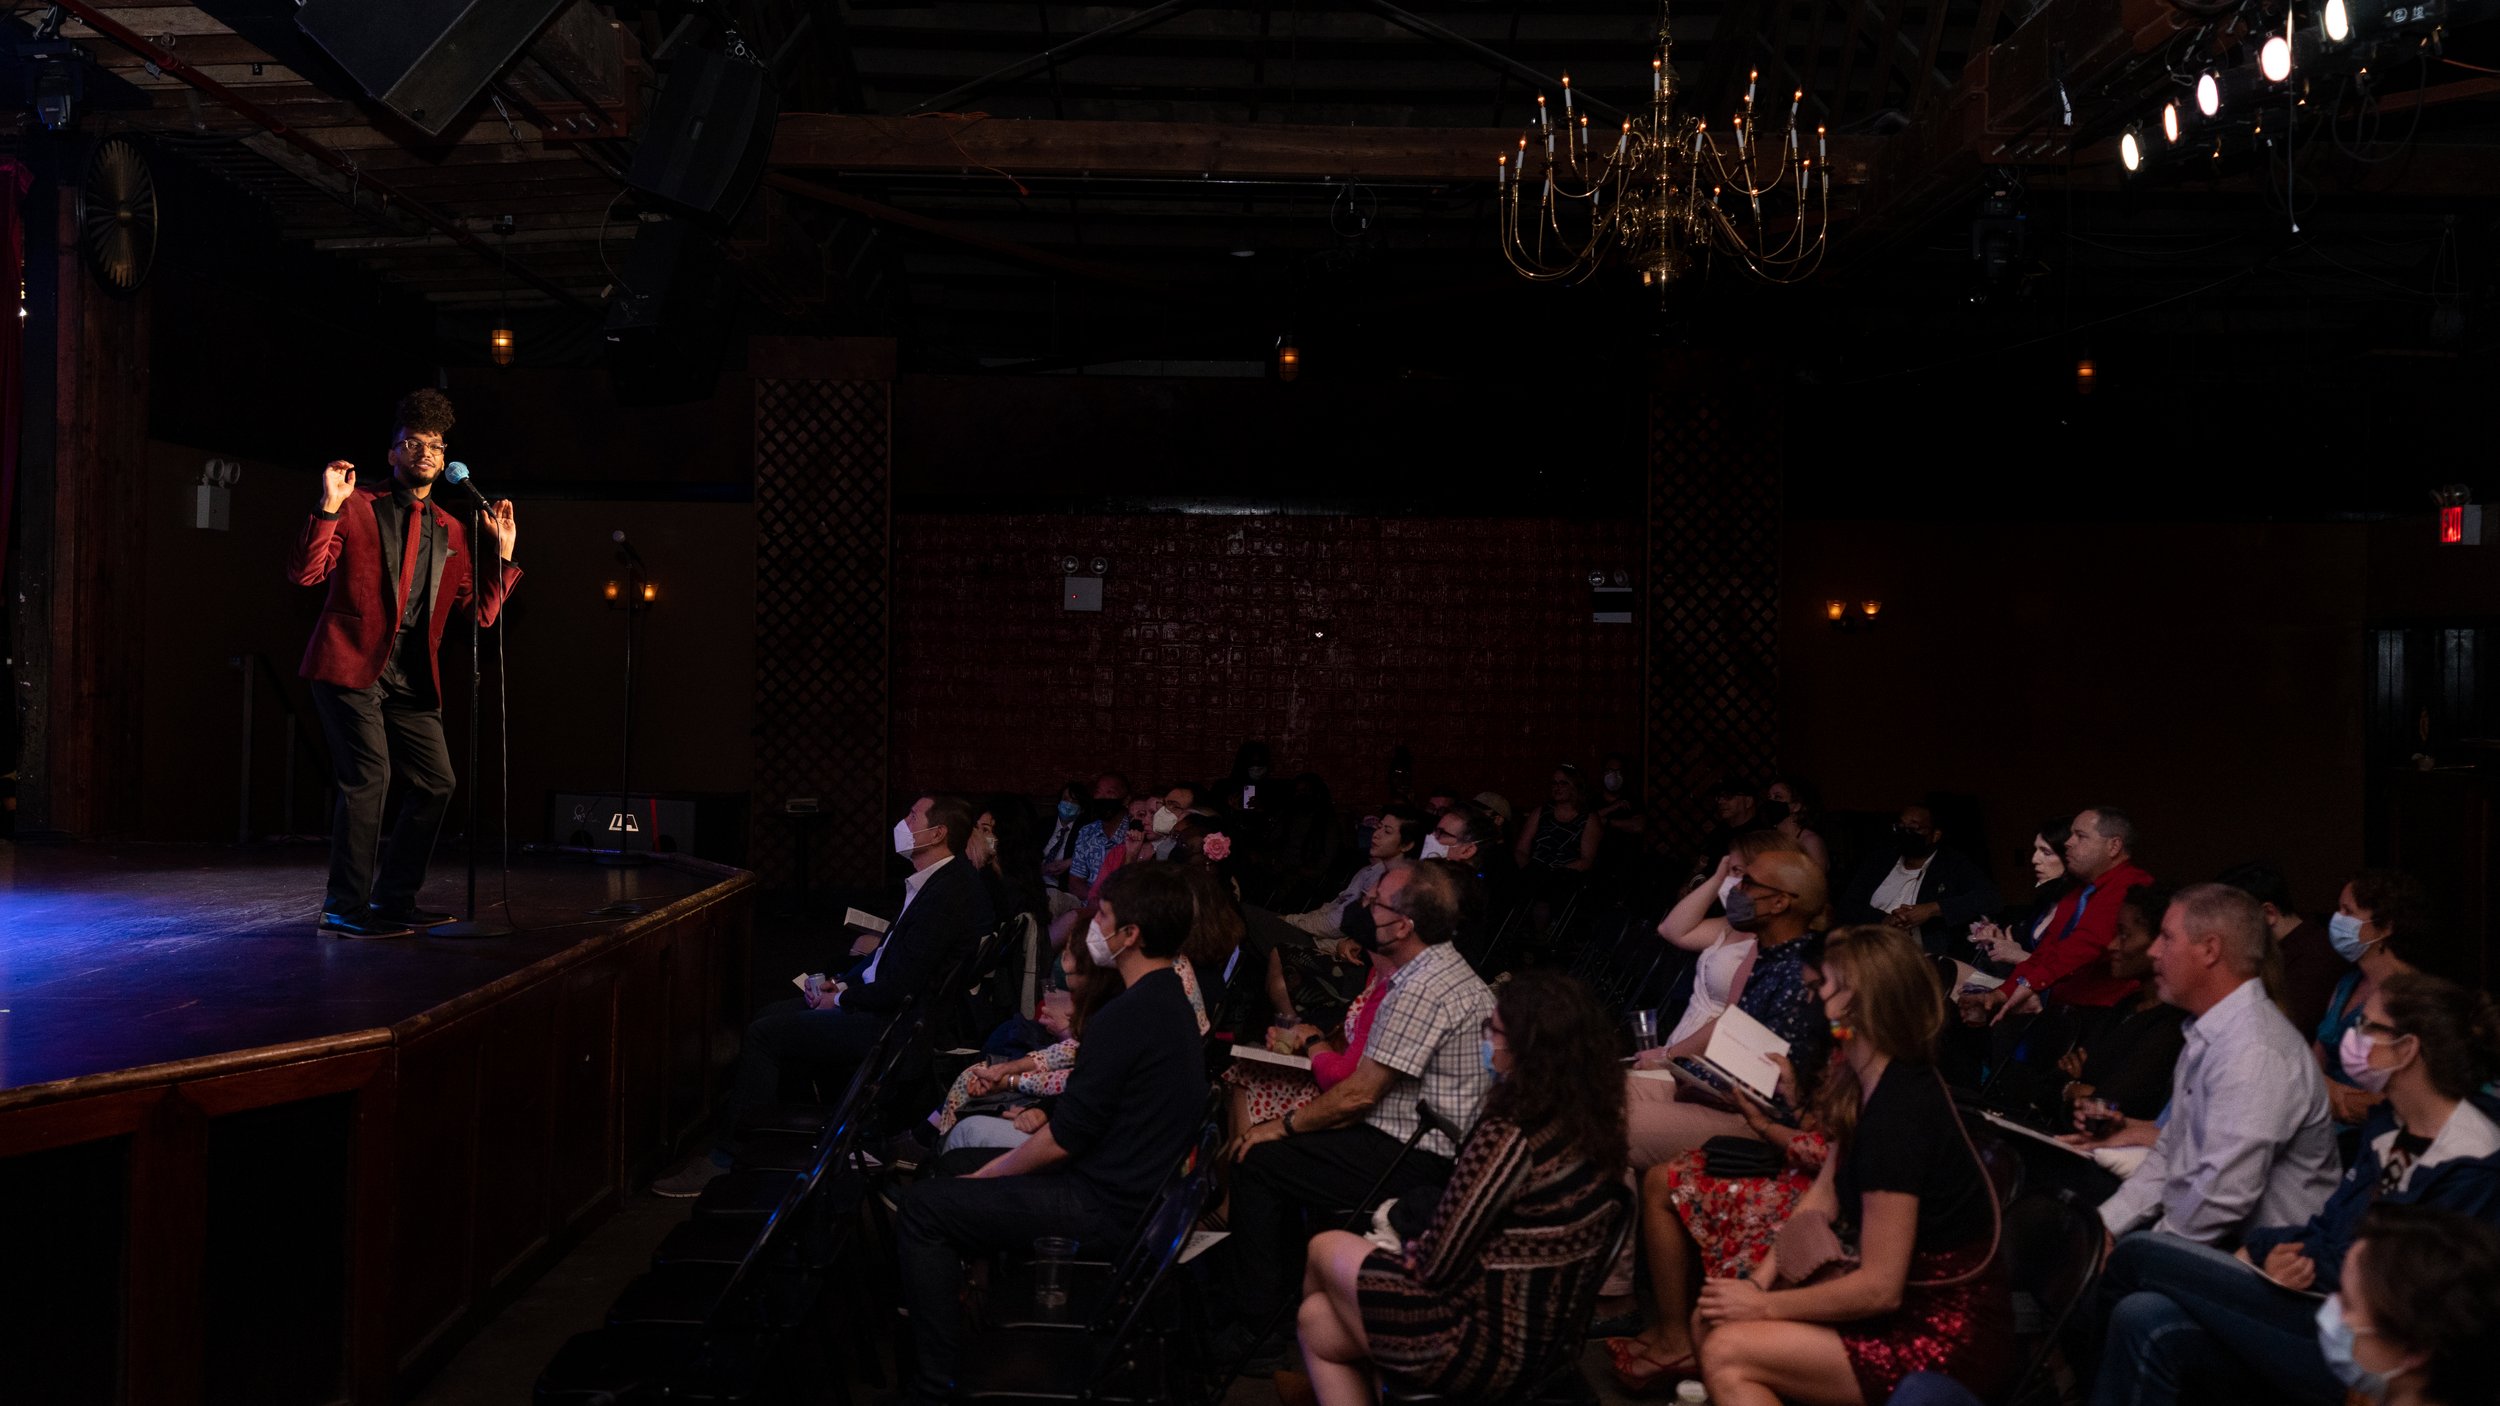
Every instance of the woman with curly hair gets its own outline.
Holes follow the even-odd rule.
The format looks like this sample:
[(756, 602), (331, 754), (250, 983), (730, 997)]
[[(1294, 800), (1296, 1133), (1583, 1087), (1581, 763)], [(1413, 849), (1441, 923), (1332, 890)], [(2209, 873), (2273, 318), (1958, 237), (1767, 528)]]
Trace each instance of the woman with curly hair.
[(1545, 1367), (1569, 1328), (1564, 1312), (1605, 1269), (1606, 1243), (1626, 1209), (1620, 1185), (1626, 1149), (1621, 1078), (1611, 1020), (1578, 979), (1552, 971), (1528, 971), (1503, 984), (1483, 1031), (1482, 1058), (1496, 1080), (1478, 1123), (1464, 1143), (1427, 1229), (1393, 1250), (1345, 1231), (1326, 1231), (1311, 1242), (1299, 1324), (1310, 1384), (1321, 1406), (1373, 1406), (1378, 1374), (1410, 1389), (1470, 1400), (1498, 1397)]

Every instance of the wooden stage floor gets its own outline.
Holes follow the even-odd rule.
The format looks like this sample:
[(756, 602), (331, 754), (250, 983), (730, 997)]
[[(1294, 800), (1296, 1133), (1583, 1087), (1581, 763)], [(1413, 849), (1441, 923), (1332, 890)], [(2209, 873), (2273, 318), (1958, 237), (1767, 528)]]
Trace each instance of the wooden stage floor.
[[(480, 920), (519, 931), (506, 938), (349, 941), (315, 934), (326, 873), (326, 849), (304, 845), (272, 850), (183, 845), (23, 847), (0, 842), (0, 1091), (392, 1027), (471, 995), (554, 955), (617, 931), (626, 919), (588, 917), (590, 910), (629, 896), (654, 909), (732, 878), (737, 871), (672, 863), (614, 869), (577, 856), (515, 856), (507, 917), (499, 871), (480, 871)], [(440, 861), (420, 901), (439, 910), (459, 912), (465, 896), (465, 868)]]
[[(756, 883), (749, 873), (675, 856), (635, 870), (603, 868), (578, 855), (517, 858), (509, 883), (514, 935), (351, 942), (316, 934), (325, 850), (152, 846), (0, 847), (0, 1236), (22, 1263), (46, 1267), (41, 1289), (0, 1315), (1, 1399), (122, 1406), (377, 1406), (405, 1400), (454, 1349), (703, 1128), (744, 1019)], [(454, 910), (465, 878), (445, 864), (423, 901)], [(482, 920), (503, 917), (501, 874), (481, 875)], [(647, 912), (594, 919), (589, 911), (630, 896)]]

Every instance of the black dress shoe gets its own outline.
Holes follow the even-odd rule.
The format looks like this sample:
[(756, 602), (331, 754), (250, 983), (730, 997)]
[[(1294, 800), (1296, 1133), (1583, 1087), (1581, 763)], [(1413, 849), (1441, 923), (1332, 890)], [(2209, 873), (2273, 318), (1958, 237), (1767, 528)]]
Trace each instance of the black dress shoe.
[(373, 922), (404, 927), (423, 928), (451, 923), (455, 918), (454, 914), (424, 909), (412, 906), (389, 910), (376, 906), (370, 910), (370, 917)]
[(406, 924), (389, 921), (368, 910), (351, 915), (327, 912), (322, 915), (318, 930), (321, 934), (346, 939), (384, 939), (410, 936), (413, 930)]

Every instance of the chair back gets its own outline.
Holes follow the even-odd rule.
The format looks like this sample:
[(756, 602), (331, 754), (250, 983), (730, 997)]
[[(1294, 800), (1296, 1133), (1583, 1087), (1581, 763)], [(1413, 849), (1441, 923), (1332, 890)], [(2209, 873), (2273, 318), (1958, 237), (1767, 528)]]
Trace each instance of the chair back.
[(2016, 1337), (2023, 1353), (2023, 1370), (2005, 1400), (2010, 1403), (2056, 1400), (2056, 1374), (2048, 1369), (2079, 1306), (2092, 1301), (2105, 1260), (2106, 1236), (2096, 1210), (2068, 1187), (2024, 1195), (2007, 1210), (2004, 1222), (2004, 1255), (2013, 1292)]
[(1522, 1377), (1523, 1382), (1537, 1379), (1556, 1369), (1575, 1370), (1585, 1354), (1587, 1339), (1608, 1270), (1624, 1256), (1637, 1224), (1637, 1203), (1629, 1187), (1618, 1187), (1609, 1199), (1614, 1213), (1601, 1254), (1578, 1274), (1562, 1319), (1564, 1329), (1542, 1361), (1532, 1364)]

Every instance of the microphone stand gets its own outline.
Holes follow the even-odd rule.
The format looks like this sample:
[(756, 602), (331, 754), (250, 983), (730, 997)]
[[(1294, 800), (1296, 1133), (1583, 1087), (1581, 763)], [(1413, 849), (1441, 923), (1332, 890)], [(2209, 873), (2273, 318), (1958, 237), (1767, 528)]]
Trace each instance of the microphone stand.
[[(611, 851), (594, 850), (593, 857), (599, 863), (631, 870), (648, 862), (648, 854), (633, 854), (628, 848), (628, 837), (636, 832), (630, 785), (633, 727), (633, 696), (635, 676), (635, 619), (641, 608), (641, 582), (643, 570), (638, 554), (627, 547), (619, 553), (628, 573), (624, 595), (625, 647), (621, 718), (620, 763), (615, 848)], [(634, 884), (627, 878), (624, 896), (589, 912), (592, 917), (633, 917), (649, 911), (649, 907), (633, 895)]]
[[(504, 568), (498, 548), (481, 554), (479, 544), (489, 542), (483, 527), (486, 506), (482, 494), (471, 488), (472, 504), (469, 517), (472, 587), (471, 623), (472, 647), (468, 717), (467, 778), (466, 913), (463, 921), (426, 930), (430, 937), (471, 939), (511, 936), (515, 928), (484, 925), (477, 916), (478, 856), (481, 841), (478, 827), (480, 779), (478, 770), (479, 740), (481, 730), (482, 608), (485, 584), (480, 573), (480, 562), (492, 559), (499, 578)], [(508, 830), (508, 812), (499, 818)]]

